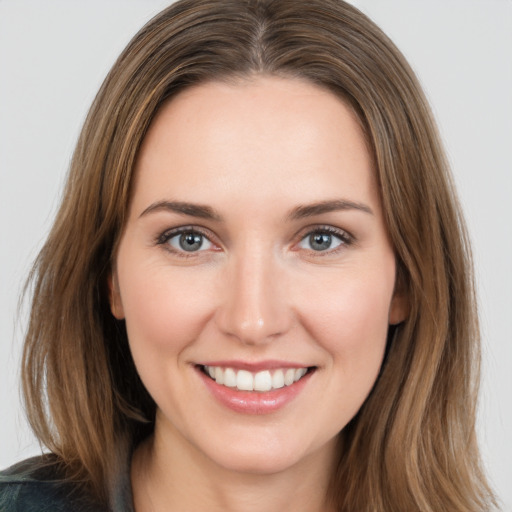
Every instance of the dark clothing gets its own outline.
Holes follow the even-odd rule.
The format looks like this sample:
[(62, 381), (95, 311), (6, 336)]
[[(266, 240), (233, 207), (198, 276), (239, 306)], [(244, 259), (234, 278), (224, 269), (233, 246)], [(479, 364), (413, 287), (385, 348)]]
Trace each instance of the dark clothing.
[(57, 465), (44, 463), (49, 457), (33, 457), (0, 472), (0, 512), (133, 512), (133, 502), (128, 473), (121, 478), (113, 492), (111, 508), (100, 505), (79, 486), (70, 482), (63, 480)]

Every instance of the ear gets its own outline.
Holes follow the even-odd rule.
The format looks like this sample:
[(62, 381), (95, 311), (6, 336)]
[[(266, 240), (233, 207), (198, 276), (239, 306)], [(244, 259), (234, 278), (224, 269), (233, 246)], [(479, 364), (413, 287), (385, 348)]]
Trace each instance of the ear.
[(389, 312), (389, 325), (396, 325), (401, 323), (407, 319), (410, 311), (410, 303), (406, 285), (400, 274), (397, 277)]
[(118, 282), (116, 271), (112, 270), (109, 275), (107, 279), (108, 288), (109, 292), (109, 298), (110, 308), (113, 315), (116, 319), (121, 320), (125, 318)]
[(395, 293), (392, 300), (390, 309), (389, 314), (389, 325), (396, 325), (401, 323), (407, 319), (409, 312), (409, 302), (407, 298), (404, 294)]

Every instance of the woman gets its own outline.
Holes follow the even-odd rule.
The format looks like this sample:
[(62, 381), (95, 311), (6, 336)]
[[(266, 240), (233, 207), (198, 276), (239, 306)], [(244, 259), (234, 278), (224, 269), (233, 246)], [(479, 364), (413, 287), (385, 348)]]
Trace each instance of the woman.
[(24, 356), (23, 383), (32, 429), (53, 455), (13, 468), (2, 477), (4, 508), (42, 501), (72, 509), (155, 510), (237, 509), (358, 510), (488, 510), (493, 500), (480, 469), (474, 429), (478, 336), (466, 235), (434, 124), (416, 79), (398, 50), (374, 24), (352, 7), (339, 1), (183, 1), (173, 4), (142, 29), (119, 58), (93, 104), (76, 149), (63, 202), (52, 232), (34, 267), (34, 297)]

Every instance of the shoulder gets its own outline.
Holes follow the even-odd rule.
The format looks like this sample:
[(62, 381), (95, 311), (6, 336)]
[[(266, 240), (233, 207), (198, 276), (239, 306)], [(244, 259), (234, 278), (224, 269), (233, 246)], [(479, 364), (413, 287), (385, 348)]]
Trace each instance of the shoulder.
[(93, 501), (87, 494), (76, 485), (63, 479), (61, 472), (51, 456), (42, 456), (28, 459), (0, 472), (0, 511), (6, 512), (108, 512), (108, 510), (97, 505)]

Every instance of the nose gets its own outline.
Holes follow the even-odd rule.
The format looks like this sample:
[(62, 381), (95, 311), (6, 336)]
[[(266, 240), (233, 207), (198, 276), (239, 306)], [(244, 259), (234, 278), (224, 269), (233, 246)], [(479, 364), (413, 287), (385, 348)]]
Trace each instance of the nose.
[(216, 313), (216, 320), (218, 328), (226, 335), (235, 338), (247, 345), (265, 344), (286, 333), (290, 328), (293, 322), (293, 313), (289, 303), (286, 284), (283, 270), (278, 264), (270, 251), (247, 251), (233, 258), (228, 264), (227, 274), (223, 286), (222, 299)]

